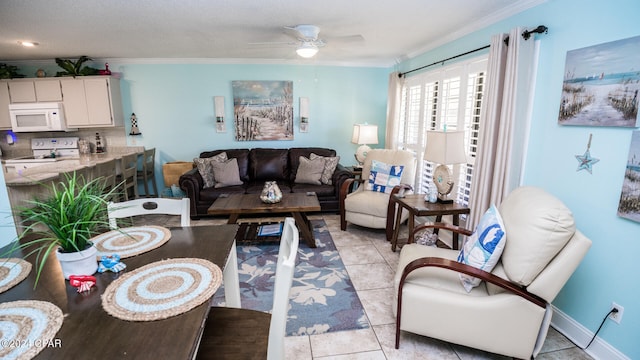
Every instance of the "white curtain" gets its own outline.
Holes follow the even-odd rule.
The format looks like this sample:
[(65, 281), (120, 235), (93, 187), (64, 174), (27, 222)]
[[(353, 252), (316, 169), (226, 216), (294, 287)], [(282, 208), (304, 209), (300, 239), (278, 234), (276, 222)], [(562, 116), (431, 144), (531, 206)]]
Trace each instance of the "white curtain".
[(534, 38), (525, 41), (521, 35), (524, 28), (516, 28), (510, 31), (508, 47), (504, 42), (507, 34), (496, 34), (492, 38), (488, 62), (487, 79), (481, 116), (477, 156), (474, 166), (470, 200), (471, 213), (466, 227), (474, 229), (481, 217), (491, 204), (499, 205), (507, 194), (520, 185), (527, 140), (533, 88), (533, 75), (537, 64)]
[(395, 71), (389, 75), (388, 93), (388, 105), (387, 110), (385, 148), (390, 149), (397, 149), (397, 136), (399, 119), (399, 115), (401, 103), (401, 92), (404, 81), (404, 77), (399, 77), (399, 72)]

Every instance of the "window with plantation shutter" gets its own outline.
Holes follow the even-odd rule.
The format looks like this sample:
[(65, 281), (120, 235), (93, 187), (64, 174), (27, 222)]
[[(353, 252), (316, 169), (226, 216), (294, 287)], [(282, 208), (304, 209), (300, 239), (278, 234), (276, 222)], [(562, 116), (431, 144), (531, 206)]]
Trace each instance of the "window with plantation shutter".
[(480, 116), (487, 64), (487, 55), (445, 66), (407, 78), (402, 89), (398, 135), (398, 148), (414, 152), (418, 160), (415, 183), (417, 192), (426, 193), (432, 184), (432, 174), (437, 164), (422, 160), (426, 142), (426, 131), (431, 130), (464, 130), (466, 148), (468, 160), (467, 164), (450, 165), (456, 181), (456, 188), (452, 193), (460, 204), (467, 205), (473, 177), (473, 164), (476, 156)]

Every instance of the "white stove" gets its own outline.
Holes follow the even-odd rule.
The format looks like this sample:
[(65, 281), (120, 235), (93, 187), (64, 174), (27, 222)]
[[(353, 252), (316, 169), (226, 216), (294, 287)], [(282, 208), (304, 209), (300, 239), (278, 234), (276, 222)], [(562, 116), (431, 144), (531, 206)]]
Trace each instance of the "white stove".
[(5, 167), (7, 172), (19, 172), (24, 169), (31, 168), (63, 160), (74, 159), (79, 159), (78, 137), (62, 137), (60, 138), (35, 138), (31, 140), (31, 148), (34, 155), (5, 160)]

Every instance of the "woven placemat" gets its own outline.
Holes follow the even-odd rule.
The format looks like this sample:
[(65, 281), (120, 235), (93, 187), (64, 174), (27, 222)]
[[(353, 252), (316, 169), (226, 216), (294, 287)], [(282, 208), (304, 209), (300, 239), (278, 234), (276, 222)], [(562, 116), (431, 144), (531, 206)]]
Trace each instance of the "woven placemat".
[(46, 347), (56, 345), (54, 337), (62, 325), (63, 321), (63, 312), (56, 306), (49, 302), (33, 300), (20, 300), (0, 304), (0, 332), (2, 340), (2, 346), (0, 346), (0, 359), (32, 359)]
[(20, 258), (6, 258), (4, 259), (0, 259), (0, 293), (3, 293), (19, 283), (28, 276), (32, 268), (32, 264)]
[(117, 230), (113, 230), (95, 237), (91, 239), (98, 251), (98, 258), (104, 255), (109, 255), (118, 254), (121, 259), (135, 256), (152, 250), (161, 246), (171, 238), (171, 233), (169, 229), (159, 226), (154, 226), (149, 225), (145, 226), (138, 226), (123, 228)]
[(168, 318), (188, 311), (210, 299), (219, 287), (222, 281), (222, 271), (218, 266), (207, 260), (196, 258), (180, 258), (164, 260), (152, 263), (125, 274), (110, 284), (102, 296), (102, 305), (106, 312), (117, 318), (130, 321), (150, 321)]

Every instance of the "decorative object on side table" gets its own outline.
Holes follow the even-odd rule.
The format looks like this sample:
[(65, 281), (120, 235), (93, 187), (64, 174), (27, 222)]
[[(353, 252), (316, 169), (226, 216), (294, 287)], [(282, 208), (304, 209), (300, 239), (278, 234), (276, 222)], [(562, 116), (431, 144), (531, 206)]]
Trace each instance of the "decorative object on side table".
[(451, 171), (447, 165), (452, 164), (457, 164), (466, 162), (466, 156), (464, 148), (464, 137), (465, 133), (462, 131), (451, 131), (447, 132), (445, 128), (445, 131), (428, 131), (426, 148), (424, 154), (424, 160), (439, 164), (435, 169), (433, 173), (433, 180), (438, 192), (438, 203), (451, 203), (454, 201), (448, 197), (454, 187), (454, 183)]
[(262, 202), (271, 204), (280, 202), (282, 199), (282, 193), (276, 182), (277, 181), (266, 181), (261, 194), (260, 198)]
[(378, 129), (377, 125), (371, 125), (364, 123), (366, 124), (355, 124), (353, 129), (353, 133), (351, 142), (360, 145), (356, 151), (354, 155), (355, 158), (358, 163), (359, 167), (363, 166), (367, 154), (371, 149), (367, 144), (378, 144)]
[[(74, 174), (65, 174), (63, 181), (55, 182), (48, 186), (49, 197), (27, 201), (27, 206), (17, 209), (21, 214), (22, 222), (26, 227), (19, 240), (32, 233), (37, 235), (33, 240), (17, 241), (6, 251), (10, 254), (0, 254), (3, 258), (18, 250), (26, 251), (25, 257), (35, 253), (38, 254), (37, 274), (34, 286), (37, 284), (45, 264), (51, 252), (55, 252), (61, 264), (63, 275), (67, 280), (72, 275), (91, 275), (95, 273), (98, 267), (96, 255), (97, 251), (90, 239), (98, 234), (99, 230), (108, 227), (107, 205), (115, 190), (105, 191), (105, 185), (101, 177), (85, 183), (84, 177)], [(69, 262), (64, 258), (73, 258)]]

